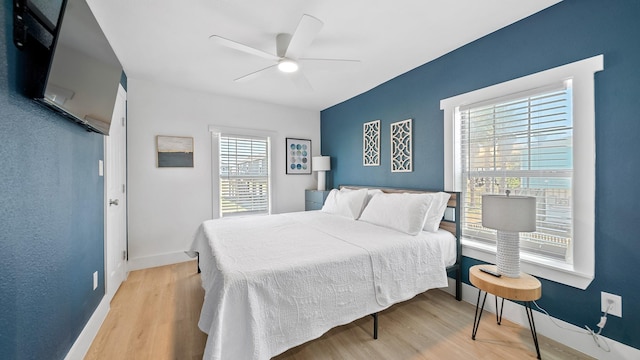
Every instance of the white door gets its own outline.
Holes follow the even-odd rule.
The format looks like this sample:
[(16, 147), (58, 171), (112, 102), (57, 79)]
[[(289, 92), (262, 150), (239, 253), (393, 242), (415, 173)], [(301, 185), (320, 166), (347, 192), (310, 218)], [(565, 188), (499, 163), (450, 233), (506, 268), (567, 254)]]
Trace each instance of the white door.
[(126, 92), (120, 85), (113, 114), (109, 135), (105, 137), (105, 181), (106, 195), (105, 204), (106, 208), (105, 241), (105, 253), (106, 295), (109, 300), (114, 296), (121, 283), (126, 279), (126, 256), (127, 252), (126, 233), (126, 112)]

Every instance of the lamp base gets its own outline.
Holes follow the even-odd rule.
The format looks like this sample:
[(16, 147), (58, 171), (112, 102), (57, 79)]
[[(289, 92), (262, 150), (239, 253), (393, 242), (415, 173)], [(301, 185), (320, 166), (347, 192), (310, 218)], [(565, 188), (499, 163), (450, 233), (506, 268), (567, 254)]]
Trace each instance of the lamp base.
[(506, 277), (515, 278), (520, 278), (519, 236), (518, 232), (503, 231), (497, 230), (497, 242), (496, 263), (498, 272)]
[(317, 171), (318, 181), (318, 191), (325, 191), (326, 189), (326, 176), (325, 171)]

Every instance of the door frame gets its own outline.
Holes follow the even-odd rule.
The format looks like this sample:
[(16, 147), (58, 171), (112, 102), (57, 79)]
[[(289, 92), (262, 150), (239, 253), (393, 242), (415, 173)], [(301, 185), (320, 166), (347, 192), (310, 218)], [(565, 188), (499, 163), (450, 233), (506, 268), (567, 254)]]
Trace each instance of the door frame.
[[(121, 205), (124, 207), (125, 220), (124, 227), (124, 249), (126, 256), (123, 261), (124, 271), (123, 281), (126, 281), (128, 274), (128, 205), (127, 160), (126, 152), (127, 148), (127, 92), (121, 84), (118, 86), (118, 92), (114, 106), (118, 106), (118, 100), (121, 96), (125, 101), (124, 120), (124, 133), (125, 159), (122, 165), (124, 173), (123, 181), (125, 190), (122, 196), (123, 201)], [(106, 299), (109, 304), (119, 287), (113, 290), (113, 294), (109, 292), (108, 282), (110, 272), (108, 256), (109, 256), (108, 229), (107, 213), (109, 208), (108, 175), (105, 171), (104, 184), (104, 272), (103, 283)], [(107, 145), (105, 140), (104, 145), (104, 155), (105, 161), (103, 166), (108, 169), (107, 165), (108, 159)], [(120, 126), (118, 118), (118, 123), (114, 124)], [(115, 121), (112, 118), (112, 123)]]

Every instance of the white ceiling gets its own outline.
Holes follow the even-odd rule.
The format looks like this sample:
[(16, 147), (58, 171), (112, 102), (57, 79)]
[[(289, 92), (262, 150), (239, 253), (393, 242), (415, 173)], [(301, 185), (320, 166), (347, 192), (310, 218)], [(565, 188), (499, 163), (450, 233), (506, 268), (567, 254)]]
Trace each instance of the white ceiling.
[[(314, 110), (322, 110), (359, 94), (464, 45), (554, 4), (561, 0), (225, 0), (109, 0), (88, 0), (122, 64), (129, 78), (152, 80), (190, 89)], [(324, 21), (324, 26), (303, 57), (358, 59), (361, 63), (324, 66), (313, 64), (301, 64), (301, 69), (313, 87), (313, 91), (302, 91), (276, 69), (248, 82), (233, 82), (239, 77), (273, 64), (272, 61), (220, 46), (208, 39), (210, 35), (218, 35), (275, 54), (275, 38), (278, 33), (292, 33), (304, 13)]]

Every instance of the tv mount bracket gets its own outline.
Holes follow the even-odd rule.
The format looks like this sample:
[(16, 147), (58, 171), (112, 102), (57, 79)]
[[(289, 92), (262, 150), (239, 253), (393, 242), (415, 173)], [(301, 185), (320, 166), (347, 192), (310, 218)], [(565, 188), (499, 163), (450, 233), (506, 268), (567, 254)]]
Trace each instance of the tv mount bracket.
[(29, 29), (30, 29), (29, 25), (30, 21), (27, 19), (32, 19), (51, 35), (55, 35), (56, 27), (36, 6), (32, 6), (29, 0), (13, 0), (13, 18), (14, 22), (13, 31), (13, 38), (15, 46), (19, 49), (24, 49), (28, 41)]

